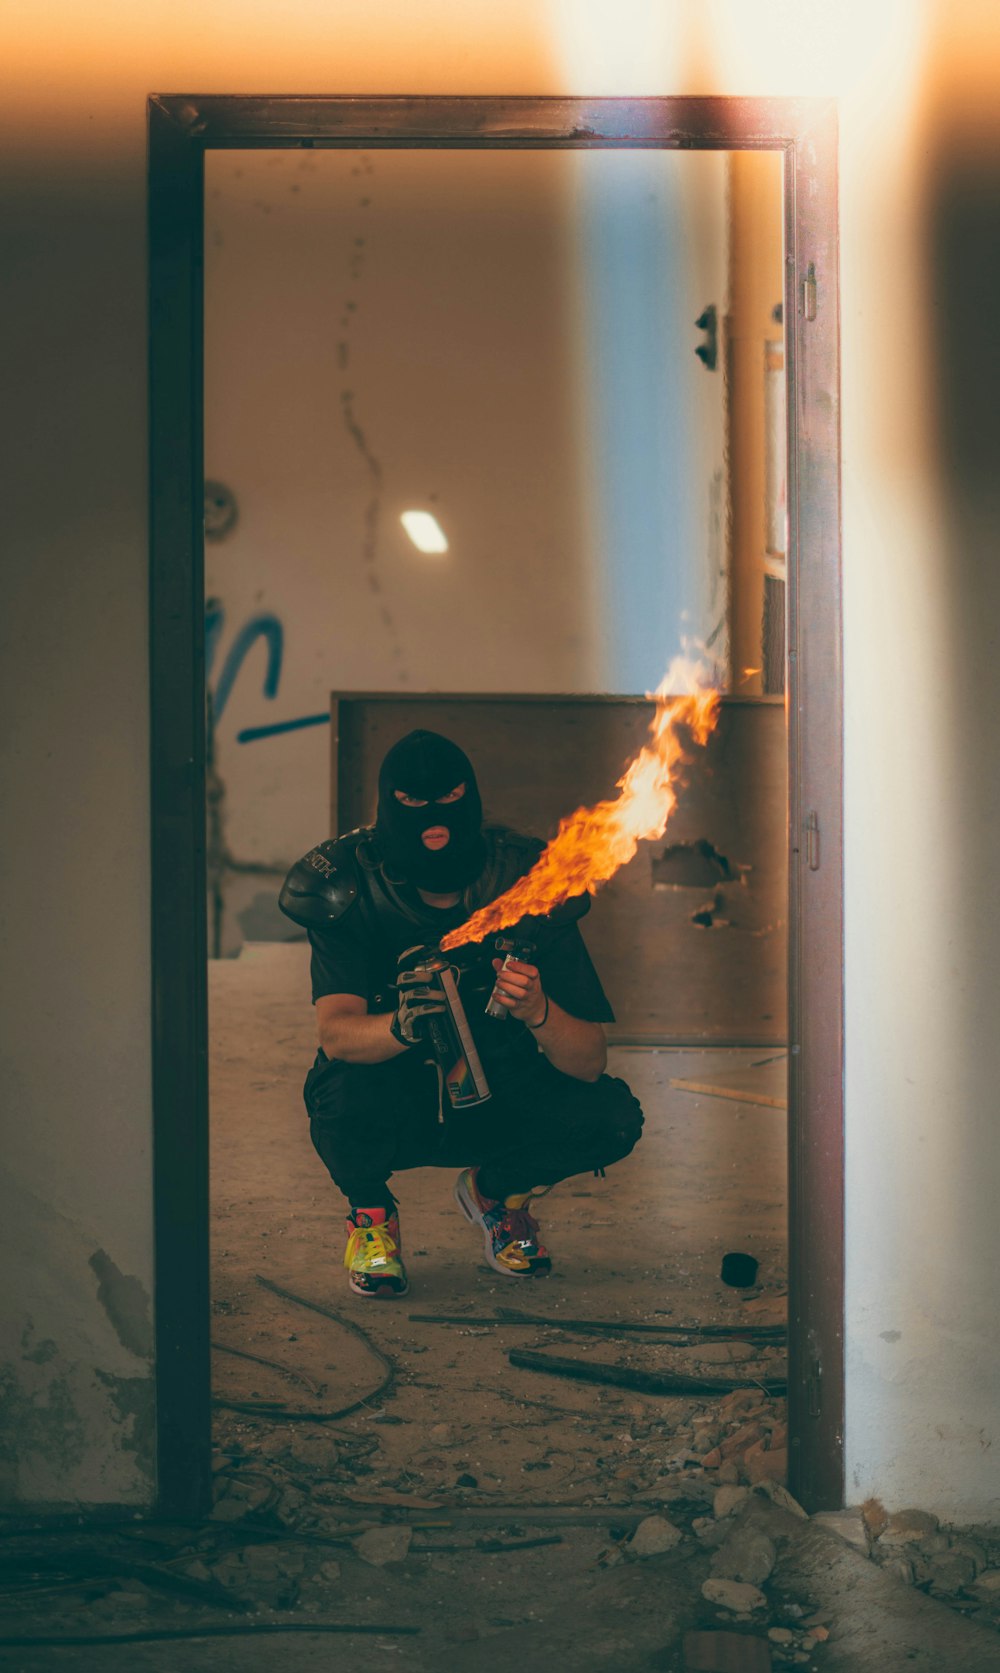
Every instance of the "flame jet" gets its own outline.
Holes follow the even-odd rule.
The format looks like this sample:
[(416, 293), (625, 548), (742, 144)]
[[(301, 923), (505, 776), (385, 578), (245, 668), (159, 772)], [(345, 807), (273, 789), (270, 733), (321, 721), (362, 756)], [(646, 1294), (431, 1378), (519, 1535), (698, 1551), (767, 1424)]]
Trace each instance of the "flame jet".
[(479, 910), (440, 942), (443, 951), (483, 939), (527, 917), (544, 915), (573, 896), (597, 889), (635, 856), (639, 841), (661, 839), (676, 804), (684, 768), (691, 761), (687, 740), (702, 748), (714, 729), (719, 716), (720, 692), (708, 684), (705, 667), (681, 656), (674, 660), (653, 696), (657, 707), (650, 727), (650, 741), (636, 755), (617, 784), (619, 796), (577, 810), (561, 820), (556, 834), (530, 871), (494, 901)]

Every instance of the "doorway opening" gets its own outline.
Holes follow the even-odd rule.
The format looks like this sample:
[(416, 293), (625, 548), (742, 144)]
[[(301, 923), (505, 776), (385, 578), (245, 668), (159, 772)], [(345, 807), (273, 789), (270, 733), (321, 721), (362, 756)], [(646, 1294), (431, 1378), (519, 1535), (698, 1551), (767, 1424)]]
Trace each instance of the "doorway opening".
[[(416, 1452), (391, 1403), (372, 1404), (371, 1359), (333, 1347), (309, 1301), (348, 1305), (336, 1291), (336, 1199), (315, 1157), (288, 1134), (310, 1043), (306, 946), (273, 906), (281, 876), (299, 849), (370, 819), (380, 750), (415, 723), (453, 735), (492, 769), (497, 814), (546, 838), (561, 813), (607, 794), (644, 732), (651, 690), (683, 638), (700, 648), (725, 692), (722, 722), (662, 843), (650, 844), (597, 899), (590, 945), (618, 1013), (615, 1068), (641, 1095), (657, 1166), (629, 1158), (640, 1250), (623, 1263), (617, 1187), (575, 1179), (562, 1189), (567, 1260), (592, 1287), (550, 1286), (536, 1313), (550, 1355), (576, 1295), (586, 1320), (627, 1327), (590, 1358), (619, 1364), (633, 1326), (757, 1324), (756, 1339), (717, 1342), (732, 1378), (751, 1347), (755, 1380), (777, 1382), (783, 1287), (785, 1110), (789, 1106), (789, 1484), (809, 1509), (840, 1503), (842, 1384), (838, 589), (835, 436), (824, 401), (836, 384), (835, 190), (830, 110), (722, 101), (556, 101), (517, 101), (153, 101), (155, 824), (159, 858), (173, 861), (173, 896), (157, 923), (157, 1164), (161, 1486), (165, 1505), (207, 1502), (211, 1340), (223, 1421), (358, 1399), (375, 1446), (325, 1443), (323, 1468), (340, 1504), (372, 1497), (497, 1499), (517, 1457), (517, 1494), (556, 1473), (562, 1498), (641, 1508), (651, 1464), (702, 1469), (710, 1426), (688, 1424), (691, 1459), (667, 1459), (664, 1424), (649, 1419), (645, 1463), (607, 1488), (607, 1462), (533, 1433), (532, 1388), (520, 1386), (510, 1409), (530, 1443), (511, 1450), (499, 1407), (453, 1425), (501, 1337), (500, 1306), (460, 1236), (441, 1235), (433, 1179), (416, 1186), (413, 1264), (438, 1321), (379, 1321), (395, 1380), (420, 1388), (423, 1357), (466, 1360)], [(208, 1045), (213, 1048), (213, 1108), (216, 1311), (209, 1326)], [(725, 1283), (723, 1255), (754, 1257), (760, 1286)], [(430, 518), (447, 551), (419, 551), (403, 518)], [(576, 1426), (603, 1403), (581, 1384), (565, 1397)], [(507, 1361), (484, 1376), (500, 1403), (512, 1394)], [(749, 1444), (778, 1455), (781, 1414)], [(806, 532), (820, 557), (806, 578), (796, 564)], [(205, 475), (205, 568), (195, 530)], [(207, 313), (202, 451), (202, 274)], [(762, 203), (778, 232), (762, 256)], [(704, 1333), (688, 1362), (707, 1375)], [(197, 960), (211, 954), (211, 1003)], [(208, 728), (195, 683), (208, 678)], [(514, 259), (527, 229), (535, 259)]]

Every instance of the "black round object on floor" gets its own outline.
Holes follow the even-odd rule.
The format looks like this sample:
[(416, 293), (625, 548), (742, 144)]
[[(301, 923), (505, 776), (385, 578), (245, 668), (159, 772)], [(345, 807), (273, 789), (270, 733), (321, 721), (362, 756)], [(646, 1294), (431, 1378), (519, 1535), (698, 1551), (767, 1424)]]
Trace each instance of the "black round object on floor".
[(720, 1274), (721, 1281), (731, 1287), (748, 1288), (755, 1284), (758, 1270), (758, 1262), (752, 1255), (739, 1252), (728, 1252), (723, 1258)]

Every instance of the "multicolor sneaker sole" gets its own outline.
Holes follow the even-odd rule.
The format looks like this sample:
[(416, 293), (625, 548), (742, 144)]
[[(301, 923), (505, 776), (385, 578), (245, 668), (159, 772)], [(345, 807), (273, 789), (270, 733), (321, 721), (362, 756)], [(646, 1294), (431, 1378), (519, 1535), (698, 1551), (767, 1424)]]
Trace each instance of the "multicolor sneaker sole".
[(482, 1232), (485, 1258), (493, 1269), (511, 1278), (527, 1278), (547, 1275), (551, 1269), (551, 1259), (541, 1242), (540, 1229), (527, 1208), (532, 1192), (498, 1202), (481, 1197), (476, 1186), (477, 1168), (467, 1168), (459, 1175), (454, 1188), (455, 1199), (464, 1216)]

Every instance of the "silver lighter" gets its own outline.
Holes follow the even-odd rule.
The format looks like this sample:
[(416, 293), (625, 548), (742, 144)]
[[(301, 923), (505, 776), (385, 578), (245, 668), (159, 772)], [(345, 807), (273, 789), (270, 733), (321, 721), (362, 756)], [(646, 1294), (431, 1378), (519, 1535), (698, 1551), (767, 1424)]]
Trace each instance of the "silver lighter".
[[(536, 947), (534, 943), (520, 938), (500, 936), (495, 940), (495, 951), (503, 957), (503, 969), (507, 968), (511, 961), (532, 962), (536, 953)], [(486, 1015), (497, 1020), (503, 1020), (508, 1014), (508, 1010), (498, 999), (497, 994), (498, 990), (496, 984), (485, 1009)]]

